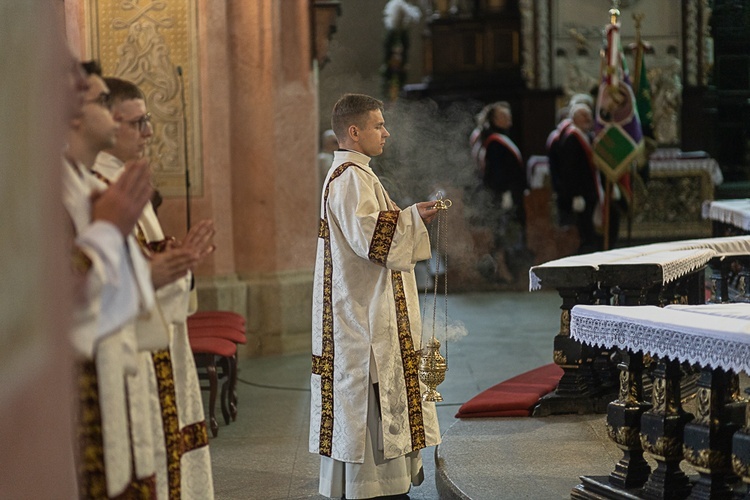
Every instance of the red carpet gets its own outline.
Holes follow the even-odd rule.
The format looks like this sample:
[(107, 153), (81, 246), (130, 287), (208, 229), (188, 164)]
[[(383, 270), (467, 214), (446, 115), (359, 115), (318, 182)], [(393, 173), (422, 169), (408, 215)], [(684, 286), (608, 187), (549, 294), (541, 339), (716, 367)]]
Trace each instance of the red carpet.
[(529, 416), (540, 398), (555, 389), (564, 371), (557, 364), (551, 363), (521, 374), (487, 389), (462, 405), (455, 417), (460, 418), (472, 418)]

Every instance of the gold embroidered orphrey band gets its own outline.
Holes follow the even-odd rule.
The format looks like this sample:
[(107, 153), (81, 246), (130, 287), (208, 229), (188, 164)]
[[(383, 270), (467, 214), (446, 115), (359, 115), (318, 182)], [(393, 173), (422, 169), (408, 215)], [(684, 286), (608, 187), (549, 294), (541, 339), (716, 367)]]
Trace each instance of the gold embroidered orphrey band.
[(160, 404), (167, 459), (167, 481), (170, 498), (179, 498), (181, 489), (181, 476), (180, 466), (182, 453), (181, 448), (182, 443), (177, 412), (175, 386), (170, 352), (167, 348), (152, 353), (152, 357), (154, 366)]
[[(331, 181), (342, 174), (348, 167), (357, 165), (353, 163), (345, 163), (338, 167), (331, 175), (324, 192), (323, 209), (324, 213), (319, 225), (319, 238), (324, 239), (324, 263), (322, 331), (322, 356), (312, 356), (312, 372), (321, 376), (321, 416), (319, 454), (330, 457), (332, 449), (332, 435), (334, 414), (333, 407), (333, 383), (334, 347), (332, 297), (332, 278), (333, 270), (326, 205)], [(421, 403), (421, 394), (418, 376), (418, 357), (412, 342), (408, 311), (401, 273), (394, 271), (392, 275), (400, 347), (406, 385), (408, 412), (413, 450), (424, 449), (426, 442)], [(384, 266), (396, 227), (399, 211), (383, 211), (379, 215), (369, 253), (370, 260)]]
[(393, 239), (396, 229), (399, 215), (399, 211), (380, 211), (370, 246), (368, 257), (373, 262), (384, 267), (386, 266), (387, 258)]
[(168, 486), (170, 498), (179, 498), (181, 491), (181, 457), (193, 450), (208, 446), (208, 433), (205, 419), (186, 426), (180, 429), (179, 422), (171, 354), (168, 348), (154, 352), (152, 356), (158, 389), (167, 457), (167, 464)]
[(414, 349), (402, 276), (400, 271), (392, 271), (392, 283), (394, 294), (397, 319), (398, 334), (406, 386), (407, 404), (412, 444), (412, 451), (425, 448), (426, 442), (422, 410), (422, 400), (418, 376), (419, 362), (419, 355)]
[(332, 442), (334, 411), (333, 375), (334, 359), (334, 344), (332, 298), (332, 281), (333, 269), (330, 239), (330, 232), (327, 221), (327, 213), (326, 204), (329, 192), (330, 182), (339, 176), (350, 166), (356, 166), (351, 161), (338, 166), (331, 175), (325, 188), (323, 200), (323, 217), (320, 223), (319, 236), (324, 242), (324, 269), (323, 292), (322, 333), (322, 347), (321, 356), (313, 356), (313, 373), (321, 376), (321, 419), (319, 435), (319, 454), (330, 457), (332, 452)]

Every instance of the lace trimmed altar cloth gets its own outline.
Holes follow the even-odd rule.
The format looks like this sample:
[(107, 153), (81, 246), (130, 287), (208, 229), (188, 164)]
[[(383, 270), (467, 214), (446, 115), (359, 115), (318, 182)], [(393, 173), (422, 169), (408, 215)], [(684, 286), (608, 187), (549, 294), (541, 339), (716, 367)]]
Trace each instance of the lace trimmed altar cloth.
[[(750, 236), (744, 235), (732, 237), (705, 238), (658, 243), (572, 256), (554, 260), (529, 268), (529, 283), (530, 291), (542, 289), (543, 283), (539, 275), (556, 268), (580, 268), (589, 272), (597, 271), (600, 266), (610, 264), (654, 264), (663, 266), (663, 284), (668, 283), (692, 271), (705, 264), (714, 256), (737, 255), (750, 254)], [(713, 255), (697, 251), (702, 249), (712, 251)]]
[(731, 225), (746, 231), (750, 231), (750, 199), (735, 199), (733, 200), (709, 201), (704, 202), (702, 209), (702, 218), (720, 222)]
[(572, 338), (586, 344), (609, 348), (615, 347), (636, 352), (641, 351), (657, 357), (664, 357), (703, 366), (750, 373), (750, 304), (744, 303), (691, 305), (673, 305), (662, 308), (654, 306), (597, 306), (577, 305), (572, 308), (570, 330)]

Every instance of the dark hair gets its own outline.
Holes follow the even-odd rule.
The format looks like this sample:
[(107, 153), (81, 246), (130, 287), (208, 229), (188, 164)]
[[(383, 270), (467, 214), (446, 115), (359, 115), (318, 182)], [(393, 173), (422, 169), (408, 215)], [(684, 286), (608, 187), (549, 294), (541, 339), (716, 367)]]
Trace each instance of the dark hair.
[(102, 69), (98, 61), (91, 60), (82, 62), (81, 61), (81, 66), (86, 74), (87, 76), (94, 75), (102, 76)]
[(103, 79), (109, 89), (111, 98), (113, 103), (116, 103), (128, 100), (137, 99), (145, 100), (145, 97), (142, 91), (133, 83), (119, 78), (107, 77)]
[(361, 94), (344, 94), (336, 103), (333, 108), (331, 120), (332, 128), (339, 142), (346, 139), (348, 127), (353, 124), (362, 127), (362, 121), (370, 111), (380, 110), (382, 113), (384, 109), (383, 102), (367, 95)]

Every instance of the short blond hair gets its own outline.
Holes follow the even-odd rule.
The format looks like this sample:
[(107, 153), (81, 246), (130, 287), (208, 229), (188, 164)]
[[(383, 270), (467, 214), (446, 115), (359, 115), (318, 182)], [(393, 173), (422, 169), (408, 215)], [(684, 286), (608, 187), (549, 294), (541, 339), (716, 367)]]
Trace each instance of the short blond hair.
[(332, 128), (339, 142), (346, 139), (350, 125), (355, 125), (361, 128), (365, 125), (363, 122), (371, 111), (384, 111), (384, 106), (383, 102), (368, 95), (348, 93), (342, 96), (333, 107), (331, 121)]

